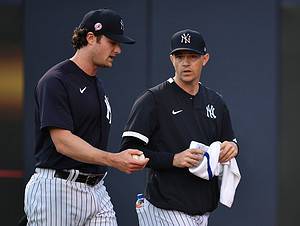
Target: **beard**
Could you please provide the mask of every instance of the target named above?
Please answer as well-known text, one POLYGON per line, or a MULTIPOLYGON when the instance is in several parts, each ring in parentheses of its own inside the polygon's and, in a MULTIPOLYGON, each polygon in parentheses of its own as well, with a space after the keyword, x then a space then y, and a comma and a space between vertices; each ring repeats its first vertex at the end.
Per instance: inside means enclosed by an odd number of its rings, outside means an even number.
POLYGON ((103 62, 99 63, 101 62, 95 62, 95 64, 97 67, 106 68, 111 68, 113 63, 112 61, 107 61, 103 62))

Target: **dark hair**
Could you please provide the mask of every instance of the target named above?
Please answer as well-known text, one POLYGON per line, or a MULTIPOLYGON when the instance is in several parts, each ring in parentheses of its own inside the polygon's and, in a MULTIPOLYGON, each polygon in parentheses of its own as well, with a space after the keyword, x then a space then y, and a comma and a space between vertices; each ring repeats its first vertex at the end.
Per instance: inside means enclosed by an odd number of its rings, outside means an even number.
POLYGON ((87 43, 86 36, 88 32, 87 29, 79 28, 75 28, 74 32, 73 30, 72 40, 72 44, 74 49, 77 50, 87 45, 87 43))
MULTIPOLYGON (((74 49, 77 50, 87 45, 88 43, 86 38, 87 34, 89 31, 87 29, 83 28, 75 28, 74 32, 73 30, 72 40, 72 44, 74 49)), ((97 38, 97 43, 100 40, 102 35, 96 34, 95 35, 97 38)))

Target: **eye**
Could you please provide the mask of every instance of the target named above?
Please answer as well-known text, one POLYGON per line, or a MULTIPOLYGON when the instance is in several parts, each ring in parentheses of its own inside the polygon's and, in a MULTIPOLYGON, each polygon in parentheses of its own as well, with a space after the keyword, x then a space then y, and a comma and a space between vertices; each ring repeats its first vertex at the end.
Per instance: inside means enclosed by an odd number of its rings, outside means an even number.
POLYGON ((183 59, 184 56, 182 55, 175 55, 176 59, 180 60, 183 59))
POLYGON ((109 40, 110 44, 113 45, 117 45, 119 43, 115 42, 117 41, 109 40))
POLYGON ((195 60, 199 58, 200 56, 196 54, 193 54, 189 57, 192 57, 190 58, 195 60))

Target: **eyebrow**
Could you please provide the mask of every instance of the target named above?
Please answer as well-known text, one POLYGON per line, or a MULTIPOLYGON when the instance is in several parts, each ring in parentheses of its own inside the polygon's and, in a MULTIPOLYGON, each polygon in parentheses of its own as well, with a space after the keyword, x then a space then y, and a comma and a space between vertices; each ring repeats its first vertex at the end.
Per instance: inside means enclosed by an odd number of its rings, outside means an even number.
POLYGON ((192 53, 177 53, 179 54, 175 54, 174 53, 175 57, 177 56, 188 55, 195 55, 200 57, 201 55, 202 54, 192 53))

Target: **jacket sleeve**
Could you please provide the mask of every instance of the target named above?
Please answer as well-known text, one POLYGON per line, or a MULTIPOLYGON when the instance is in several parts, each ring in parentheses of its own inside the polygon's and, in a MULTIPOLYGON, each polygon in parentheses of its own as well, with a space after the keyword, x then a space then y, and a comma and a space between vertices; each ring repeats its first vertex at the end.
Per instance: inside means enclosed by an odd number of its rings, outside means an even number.
POLYGON ((143 151, 145 157, 149 158, 149 162, 147 163, 146 167, 153 169, 165 169, 172 168, 173 166, 173 161, 174 155, 173 153, 163 152, 158 152, 154 150, 151 150, 145 146, 145 143, 139 139, 134 137, 123 137, 121 145, 121 151, 127 149, 137 149, 143 151))
POLYGON ((121 150, 132 148, 138 149, 144 152, 144 155, 150 159, 147 165, 147 167, 154 169, 172 168, 174 154, 166 152, 157 152, 159 151, 149 149, 149 141, 158 123, 157 122, 156 105, 154 97, 152 91, 146 91, 143 95, 136 100, 133 106, 123 133, 122 138, 121 150))
POLYGON ((221 141, 231 141, 237 144, 238 148, 238 151, 240 148, 238 142, 233 130, 231 120, 229 111, 226 105, 224 103, 224 108, 222 120, 221 133, 221 141))

